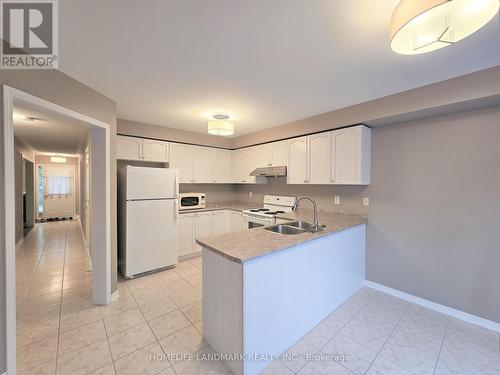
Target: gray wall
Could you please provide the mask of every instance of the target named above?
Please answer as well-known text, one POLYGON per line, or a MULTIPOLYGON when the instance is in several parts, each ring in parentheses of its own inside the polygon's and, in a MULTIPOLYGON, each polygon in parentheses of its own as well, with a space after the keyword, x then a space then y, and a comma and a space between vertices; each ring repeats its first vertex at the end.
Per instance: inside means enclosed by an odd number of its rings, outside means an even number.
MULTIPOLYGON (((0 84, 4 84, 18 89, 65 107, 110 124, 111 142, 111 174, 116 176, 116 149, 115 145, 116 123, 116 104, 110 99, 59 71, 53 70, 0 70, 0 84)), ((116 180, 111 178, 111 194, 112 198, 111 205, 112 277, 112 290, 116 290, 116 180)), ((4 275, 0 275, 0 373, 4 371, 5 357, 5 284, 4 275)), ((0 263, 4 262, 5 249, 0 248, 0 263)), ((3 129, 3 117, 0 117, 0 128, 3 129)), ((0 155, 3 155, 3 142, 0 142, 1 148, 0 155)), ((3 179, 4 171, 0 168, 0 175, 3 179)), ((0 221, 0 228, 4 228, 4 223, 0 221)), ((4 164, 0 156, 0 165, 4 164)))
POLYGON ((375 129, 372 133, 372 184, 368 190, 371 200, 367 241, 367 279, 500 323, 500 106, 408 122, 375 129))

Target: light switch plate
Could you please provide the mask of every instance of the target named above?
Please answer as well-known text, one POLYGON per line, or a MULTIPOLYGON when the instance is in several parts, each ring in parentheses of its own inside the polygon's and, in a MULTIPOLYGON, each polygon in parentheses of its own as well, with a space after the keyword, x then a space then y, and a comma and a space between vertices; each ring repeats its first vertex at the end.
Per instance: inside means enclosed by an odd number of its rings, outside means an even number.
POLYGON ((249 192, 249 197, 252 198, 253 194, 252 192, 249 192))
POLYGON ((362 202, 363 204, 363 206, 368 207, 369 205, 369 199, 368 197, 364 197, 362 202))
POLYGON ((340 196, 335 196, 334 199, 334 204, 336 205, 340 205, 340 196))

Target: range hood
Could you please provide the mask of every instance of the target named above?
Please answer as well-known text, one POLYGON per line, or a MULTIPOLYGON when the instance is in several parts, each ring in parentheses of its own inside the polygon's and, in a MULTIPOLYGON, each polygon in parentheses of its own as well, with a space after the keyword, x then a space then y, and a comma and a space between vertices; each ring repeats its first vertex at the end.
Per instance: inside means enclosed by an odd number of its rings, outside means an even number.
POLYGON ((261 167, 257 168, 249 174, 251 175, 249 176, 254 176, 273 177, 277 177, 286 176, 287 174, 287 167, 285 166, 273 166, 271 167, 261 167))

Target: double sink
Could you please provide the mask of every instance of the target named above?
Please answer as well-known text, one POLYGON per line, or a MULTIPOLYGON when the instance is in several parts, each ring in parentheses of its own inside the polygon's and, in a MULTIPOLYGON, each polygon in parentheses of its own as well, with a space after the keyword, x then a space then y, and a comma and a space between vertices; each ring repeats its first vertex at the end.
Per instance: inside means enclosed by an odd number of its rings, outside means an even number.
POLYGON ((312 224, 308 222, 298 221, 288 223, 284 224, 280 224, 267 227, 264 229, 272 232, 285 235, 290 235, 299 234, 307 232, 315 232, 320 231, 324 229, 325 225, 321 225, 316 229, 312 224))

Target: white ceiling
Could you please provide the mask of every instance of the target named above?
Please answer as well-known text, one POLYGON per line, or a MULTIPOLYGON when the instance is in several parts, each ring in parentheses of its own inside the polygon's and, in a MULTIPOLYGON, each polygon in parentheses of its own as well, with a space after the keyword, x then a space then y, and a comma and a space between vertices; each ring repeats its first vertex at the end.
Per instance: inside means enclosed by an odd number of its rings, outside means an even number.
POLYGON ((212 112, 221 111, 234 115, 236 124, 236 136, 469 73, 500 64, 500 35, 499 16, 478 32, 455 45, 429 54, 406 56, 394 54, 389 47, 389 25, 391 13, 399 0, 178 0, 174 1, 158 0, 67 0, 59 2, 60 20, 60 70, 116 100, 120 118, 206 133, 206 119, 212 112))
POLYGON ((76 121, 70 122, 65 118, 60 117, 26 106, 15 105, 14 110, 14 130, 15 136, 38 153, 46 153, 71 155, 80 154, 85 143, 89 132, 88 128, 76 121), (29 121, 24 119, 26 117, 35 117, 42 120, 29 121))

